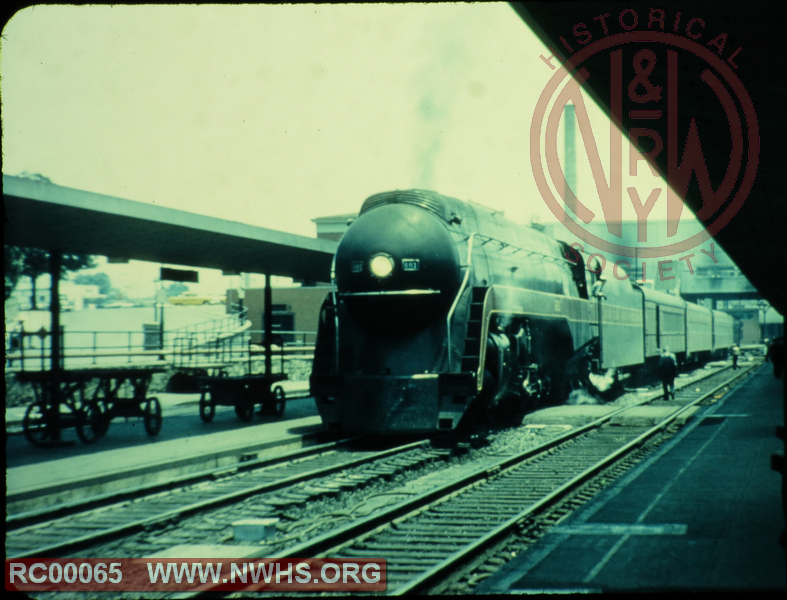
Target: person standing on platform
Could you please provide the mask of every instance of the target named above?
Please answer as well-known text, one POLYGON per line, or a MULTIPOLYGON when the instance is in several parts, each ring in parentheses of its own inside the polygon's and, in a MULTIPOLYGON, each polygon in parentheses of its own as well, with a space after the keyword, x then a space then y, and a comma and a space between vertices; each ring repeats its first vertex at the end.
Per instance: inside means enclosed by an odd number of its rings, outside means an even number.
POLYGON ((677 374, 677 363, 676 356, 670 352, 666 347, 661 350, 661 356, 658 365, 658 372, 662 382, 664 397, 665 401, 670 399, 670 397, 675 398, 675 390, 674 381, 677 374))
POLYGON ((769 345, 766 360, 769 360, 773 364, 774 374, 774 378, 781 378, 782 373, 784 366, 784 360, 785 356, 784 347, 784 341, 783 337, 778 337, 773 340, 773 342, 769 345))
POLYGON ((738 363, 740 351, 739 347, 737 345, 733 345, 732 350, 732 366, 733 370, 735 370, 739 368, 738 363))

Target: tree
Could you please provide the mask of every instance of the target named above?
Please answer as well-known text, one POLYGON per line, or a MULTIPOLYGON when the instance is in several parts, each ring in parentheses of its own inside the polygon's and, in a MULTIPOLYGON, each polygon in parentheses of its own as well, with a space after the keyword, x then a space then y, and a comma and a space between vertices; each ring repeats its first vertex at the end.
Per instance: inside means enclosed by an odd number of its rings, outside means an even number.
MULTIPOLYGON (((26 276, 31 278, 32 286, 32 296, 31 300, 33 309, 37 310, 36 289, 36 279, 41 275, 49 272, 49 252, 42 249, 6 246, 5 254, 6 258, 6 271, 5 275, 6 287, 6 298, 10 295, 17 283, 20 276, 26 276), (9 291, 9 282, 11 286, 9 291)), ((60 277, 67 276, 68 272, 95 267, 95 257, 91 255, 84 255, 68 253, 63 253, 60 277)))
POLYGON ((23 266, 23 255, 20 248, 13 246, 4 246, 4 269, 5 297, 6 301, 10 297, 18 282, 23 266))
POLYGON ((111 287, 111 281, 109 275, 103 272, 99 272, 91 274, 84 274, 84 273, 76 275, 73 280, 75 284, 84 285, 94 285, 98 287, 99 293, 106 296, 110 293, 111 287))
POLYGON ((184 292, 186 292, 190 289, 186 285, 181 282, 177 282, 169 284, 165 288, 165 293, 167 298, 177 296, 184 292))

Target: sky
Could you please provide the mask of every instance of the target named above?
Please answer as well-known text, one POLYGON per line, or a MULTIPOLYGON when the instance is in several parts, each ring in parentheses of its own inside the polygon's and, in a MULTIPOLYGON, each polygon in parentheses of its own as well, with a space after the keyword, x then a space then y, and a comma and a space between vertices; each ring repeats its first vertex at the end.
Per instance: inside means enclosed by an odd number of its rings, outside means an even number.
MULTIPOLYGON (((313 237, 313 218, 357 211, 367 196, 390 189, 424 188, 493 207, 518 222, 554 220, 534 184, 529 157, 530 126, 537 100, 553 73, 540 57, 547 50, 507 3, 411 4, 33 6, 16 13, 3 29, 0 63, 3 121, 3 173, 38 173, 61 185, 313 237)), ((609 121, 593 106, 593 120, 609 121)), ((580 169, 579 186, 589 182, 580 169)))

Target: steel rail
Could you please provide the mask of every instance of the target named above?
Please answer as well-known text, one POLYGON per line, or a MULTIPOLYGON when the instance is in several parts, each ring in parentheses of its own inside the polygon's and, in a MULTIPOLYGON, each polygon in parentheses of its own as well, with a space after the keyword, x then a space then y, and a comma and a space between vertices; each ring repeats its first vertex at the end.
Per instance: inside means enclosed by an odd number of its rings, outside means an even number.
MULTIPOLYGON (((428 441, 413 442, 344 461, 339 461, 333 464, 275 480, 261 483, 174 508, 143 519, 132 520, 117 526, 95 531, 82 536, 32 548, 6 558, 21 558, 50 555, 78 549, 110 538, 140 530, 177 518, 240 501, 254 495, 280 490, 297 484, 382 459, 401 454, 410 450, 429 445, 428 441)), ((26 528, 18 528, 13 531, 7 531, 7 539, 18 533, 26 528)), ((27 528, 45 525, 54 521, 40 522, 27 528)), ((274 466, 286 464, 283 460, 274 466)), ((229 472, 239 470, 233 467, 229 472)), ((80 516, 83 512, 71 516, 80 516)))
POLYGON ((392 594, 389 590, 389 595, 402 595, 419 591, 434 581, 444 576, 458 564, 464 562, 480 551, 488 547, 513 531, 528 519, 544 511, 640 447, 684 414, 755 368, 752 366, 715 387, 671 414, 660 422, 603 459, 579 474, 541 499, 470 544, 450 555, 444 560, 408 583, 397 588, 392 594))
MULTIPOLYGON (((198 471, 169 479, 163 482, 153 482, 72 501, 51 506, 7 515, 6 522, 7 531, 29 526, 50 520, 157 493, 207 481, 236 473, 274 466, 279 464, 343 447, 362 438, 347 438, 295 450, 275 457, 242 460, 236 464, 198 471)), ((43 488, 36 497, 43 497, 50 494, 49 488, 43 488)), ((167 470, 168 464, 158 464, 156 470, 167 470)), ((245 449, 239 447, 236 454, 243 458, 245 449)), ((181 461, 170 463, 175 466, 181 461)))
MULTIPOLYGON (((635 405, 620 408, 594 421, 553 438, 542 444, 479 469, 454 481, 439 486, 361 519, 270 555, 268 561, 300 556, 326 557, 352 542, 386 529, 393 523, 400 524, 427 511, 433 506, 449 500, 477 486, 497 480, 532 458, 548 454, 551 450, 592 430, 596 430, 615 416, 653 399, 647 399, 635 405)), ((536 513, 541 512, 643 444, 686 412, 735 380, 749 373, 756 365, 727 380, 678 409, 658 424, 650 428, 570 479, 512 517, 448 556, 407 583, 388 590, 388 594, 397 595, 421 591, 429 584, 443 576, 457 565, 490 545, 536 513)), ((212 585, 206 584, 194 590, 194 594, 211 593, 212 585)), ((245 591, 263 590, 264 584, 248 586, 245 591)), ((707 377, 718 375, 718 370, 707 377)), ((696 384, 696 380, 686 385, 696 384)))

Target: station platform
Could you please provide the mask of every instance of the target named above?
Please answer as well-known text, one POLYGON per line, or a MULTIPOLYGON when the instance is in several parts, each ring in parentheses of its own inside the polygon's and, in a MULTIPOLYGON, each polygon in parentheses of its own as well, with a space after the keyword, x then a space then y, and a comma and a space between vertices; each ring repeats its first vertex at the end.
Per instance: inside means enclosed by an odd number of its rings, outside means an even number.
POLYGON ((9 512, 26 511, 130 487, 169 480, 182 475, 238 463, 240 454, 245 458, 260 457, 295 449, 315 442, 323 430, 313 398, 288 399, 285 415, 280 418, 255 414, 252 423, 243 423, 236 416, 233 407, 218 406, 213 422, 203 423, 199 416, 199 394, 176 394, 158 393, 162 408, 163 426, 157 437, 149 437, 144 430, 142 419, 114 419, 106 435, 93 444, 84 444, 78 441, 74 429, 63 429, 64 446, 36 447, 29 443, 20 432, 14 433, 17 423, 21 423, 25 408, 11 408, 6 410, 6 505, 9 512), (40 497, 45 488, 48 496, 40 497))
POLYGON ((512 594, 541 593, 787 591, 786 554, 779 540, 785 528, 781 475, 771 469, 770 456, 784 452, 784 442, 776 437, 776 426, 784 424, 784 380, 774 378, 770 364, 764 364, 719 402, 701 410, 671 440, 662 445, 633 470, 589 501, 581 510, 554 526, 545 536, 478 585, 477 594, 512 594))

